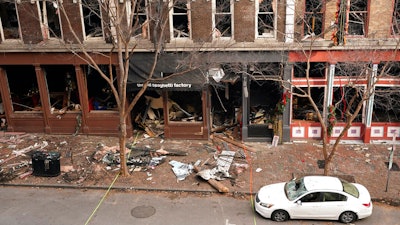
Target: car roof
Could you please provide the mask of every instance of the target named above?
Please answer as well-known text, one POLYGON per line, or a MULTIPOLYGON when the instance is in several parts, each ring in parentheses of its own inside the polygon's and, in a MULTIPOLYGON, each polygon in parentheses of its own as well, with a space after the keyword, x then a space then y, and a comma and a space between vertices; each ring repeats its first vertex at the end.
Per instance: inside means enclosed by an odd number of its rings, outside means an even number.
POLYGON ((322 190, 320 189, 333 190, 342 191, 343 189, 342 182, 337 177, 325 176, 305 176, 304 179, 304 184, 307 190, 311 191, 314 190, 322 190))

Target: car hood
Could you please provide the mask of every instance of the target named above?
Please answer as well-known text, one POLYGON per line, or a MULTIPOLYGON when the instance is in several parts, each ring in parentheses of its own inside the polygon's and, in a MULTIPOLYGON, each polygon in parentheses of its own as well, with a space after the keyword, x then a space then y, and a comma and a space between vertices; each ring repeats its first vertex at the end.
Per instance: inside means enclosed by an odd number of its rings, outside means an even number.
POLYGON ((261 202, 268 203, 276 203, 284 201, 282 200, 287 200, 287 198, 284 189, 285 185, 284 181, 283 183, 279 183, 268 185, 265 186, 260 189, 258 193, 258 198, 259 198, 261 202))

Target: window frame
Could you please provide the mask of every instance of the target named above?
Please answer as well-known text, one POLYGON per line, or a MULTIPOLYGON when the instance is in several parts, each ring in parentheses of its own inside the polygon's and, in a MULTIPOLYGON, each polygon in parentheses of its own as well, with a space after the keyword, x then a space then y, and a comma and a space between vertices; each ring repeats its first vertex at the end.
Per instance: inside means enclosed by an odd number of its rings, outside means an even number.
POLYGON ((144 3, 144 5, 140 6, 145 8, 143 9, 145 10, 140 10, 140 12, 136 11, 139 9, 136 6, 133 12, 132 10, 132 1, 127 1, 127 21, 128 24, 131 28, 131 39, 149 39, 150 35, 149 30, 149 18, 148 20, 149 14, 148 10, 149 4, 149 0, 139 0, 140 3, 144 3), (143 17, 145 18, 144 22, 135 26, 135 18, 139 18, 139 22, 140 22, 140 18, 144 18, 143 17), (128 20, 132 19, 132 21, 128 20))
POLYGON ((368 28, 369 14, 370 2, 371 1, 367 0, 365 10, 356 10, 352 11, 351 9, 352 5, 355 1, 364 1, 362 0, 347 0, 347 4, 346 21, 346 34, 351 37, 367 37, 368 33, 368 28), (352 13, 356 13, 365 14, 365 21, 363 21, 363 26, 362 24, 363 30, 363 34, 351 34, 349 33, 350 25, 350 16, 352 13))
POLYGON ((225 1, 229 1, 230 4, 229 9, 230 9, 229 12, 217 12, 217 1, 223 1, 221 0, 212 0, 212 35, 213 39, 225 39, 227 40, 234 39, 234 0, 223 0, 225 1), (223 36, 223 33, 217 29, 216 22, 216 16, 220 16, 222 15, 229 15, 230 17, 230 36, 223 36))
POLYGON ((304 3, 304 15, 303 24, 302 35, 304 39, 310 38, 316 36, 318 36, 324 33, 324 25, 325 7, 325 0, 319 1, 321 0, 305 0, 304 3), (316 32, 308 33, 305 32, 308 26, 307 27, 308 16, 310 16, 310 19, 315 18, 319 18, 320 15, 321 23, 321 32, 317 34, 314 33, 316 32), (319 12, 316 12, 316 16, 313 16, 314 12, 310 11, 306 11, 310 9, 307 6, 307 1, 314 1, 321 2, 321 7, 319 12))
MULTIPOLYGON (((169 3, 170 11, 169 15, 169 19, 170 23, 169 24, 170 38, 171 40, 176 39, 191 39, 191 12, 190 14, 191 7, 190 0, 170 0, 169 3), (176 37, 175 32, 174 21, 174 17, 176 17, 177 16, 186 16, 188 24, 187 23, 188 36, 179 37, 176 37), (175 1, 179 1, 182 2, 186 1, 186 13, 182 12, 176 12, 174 11, 175 7, 175 1)), ((183 31, 177 30, 181 32, 178 33, 180 33, 183 31)))
POLYGON ((255 6, 256 7, 255 14, 255 32, 256 38, 274 38, 276 37, 277 29, 276 30, 277 24, 277 1, 275 0, 271 0, 272 10, 272 12, 260 12, 260 0, 257 0, 255 6), (268 33, 264 33, 260 35, 258 31, 259 27, 259 15, 270 15, 272 14, 273 16, 273 25, 272 32, 268 33))
MULTIPOLYGON (((19 18, 17 7, 17 3, 15 1, 13 4, 14 4, 15 13, 18 25, 17 29, 18 31, 18 38, 6 38, 4 30, 5 30, 3 25, 3 21, 1 17, 0 15, 0 38, 1 42, 13 41, 17 40, 21 40, 22 34, 21 36, 21 32, 19 18)), ((7 2, 3 3, 0 4, 6 4, 8 3, 7 2)), ((12 4, 12 3, 9 3, 7 4, 12 4)))
POLYGON ((103 18, 103 13, 101 9, 101 1, 103 0, 94 0, 92 1, 97 1, 98 5, 98 9, 100 14, 101 32, 101 36, 96 36, 90 37, 86 32, 85 18, 84 11, 84 5, 82 1, 91 1, 89 0, 81 0, 79 1, 81 6, 80 8, 82 25, 82 27, 83 37, 85 41, 92 41, 99 40, 104 41, 105 39, 104 26, 102 18, 103 18))
POLYGON ((395 36, 396 36, 400 35, 400 0, 395 0, 393 3, 393 12, 392 19, 391 34, 395 36))
MULTIPOLYGON (((35 2, 37 3, 38 13, 40 20, 40 25, 42 32, 43 39, 47 40, 50 39, 63 39, 62 25, 61 22, 60 13, 54 13, 57 15, 59 27, 59 37, 54 35, 49 24, 49 9, 47 4, 43 4, 44 2, 49 3, 57 4, 57 1, 53 0, 39 0, 35 2), (44 17, 44 14, 46 14, 46 17, 44 17)), ((53 7, 55 8, 55 12, 57 12, 58 5, 57 7, 53 7)))

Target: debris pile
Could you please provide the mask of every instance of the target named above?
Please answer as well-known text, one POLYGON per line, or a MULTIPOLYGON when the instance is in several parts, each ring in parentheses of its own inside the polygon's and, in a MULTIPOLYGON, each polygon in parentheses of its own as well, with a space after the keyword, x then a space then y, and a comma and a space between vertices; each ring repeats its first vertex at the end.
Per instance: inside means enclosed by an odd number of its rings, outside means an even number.
MULTIPOLYGON (((158 181, 154 179, 157 174, 172 173, 176 179, 173 183, 184 181, 188 176, 192 176, 191 180, 197 180, 198 185, 202 182, 208 183, 220 192, 229 192, 228 183, 221 181, 228 180, 232 186, 244 186, 243 181, 240 181, 240 176, 248 167, 245 150, 253 151, 252 149, 223 135, 212 135, 212 143, 198 145, 194 151, 187 146, 183 146, 179 149, 170 144, 165 144, 163 139, 149 137, 144 134, 138 141, 128 141, 126 148, 126 163, 130 173, 144 172, 146 180, 158 181), (168 161, 168 167, 158 167, 168 161), (197 153, 196 156, 191 156, 192 153, 197 153)), ((53 176, 43 176, 39 179, 60 183, 67 183, 80 185, 86 182, 98 183, 103 182, 105 177, 112 177, 114 173, 119 171, 121 164, 119 144, 111 145, 101 142, 89 142, 84 146, 77 142, 51 137, 39 138, 31 134, 20 133, 16 134, 9 133, 0 138, 0 182, 9 182, 15 179, 26 179, 30 177, 39 176, 34 171, 33 159, 34 153, 39 151, 45 154, 56 153, 57 159, 60 164, 60 173, 53 176)), ((166 177, 171 180, 170 176, 162 175, 162 180, 166 177)))

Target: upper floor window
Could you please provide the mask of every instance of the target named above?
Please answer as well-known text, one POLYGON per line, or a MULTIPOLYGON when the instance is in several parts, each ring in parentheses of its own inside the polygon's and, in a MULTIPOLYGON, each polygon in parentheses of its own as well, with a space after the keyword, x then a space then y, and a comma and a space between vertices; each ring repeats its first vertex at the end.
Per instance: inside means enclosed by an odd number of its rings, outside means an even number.
POLYGON ((14 2, 3 2, 5 3, 0 3, 0 30, 1 40, 20 39, 19 25, 17 13, 16 8, 16 6, 14 2))
POLYGON ((347 0, 348 2, 349 8, 347 16, 347 23, 348 27, 347 34, 352 35, 361 35, 363 36, 367 34, 367 30, 368 8, 368 1, 362 0, 347 0))
POLYGON ((304 27, 303 34, 304 38, 312 37, 317 36, 322 34, 323 28, 323 18, 324 14, 323 11, 324 1, 318 0, 306 0, 305 3, 304 27))
POLYGON ((274 37, 276 23, 275 19, 276 11, 276 0, 258 0, 257 2, 256 0, 257 21, 257 37, 274 37))
MULTIPOLYGON (((149 30, 148 27, 148 20, 147 15, 148 15, 147 11, 148 3, 147 5, 147 0, 137 0, 135 6, 134 13, 132 16, 132 31, 131 36, 134 38, 140 38, 147 39, 149 35, 148 34, 149 30)), ((131 1, 128 1, 127 4, 131 4, 131 1)), ((132 7, 126 7, 129 9, 132 7)))
POLYGON ((44 39, 53 38, 61 38, 61 32, 60 19, 59 15, 60 15, 58 4, 56 0, 40 0, 42 1, 37 1, 39 11, 40 23, 41 21, 42 34, 44 39))
POLYGON ((397 35, 399 35, 400 33, 400 0, 395 0, 394 5, 393 13, 392 24, 392 34, 397 35))
POLYGON ((231 38, 233 33, 233 2, 230 0, 213 0, 212 8, 213 16, 213 37, 216 38, 221 38, 219 37, 227 38, 231 38))
POLYGON ((171 6, 170 15, 170 34, 171 38, 190 38, 190 1, 186 0, 172 0, 174 1, 170 1, 170 8, 171 6))
POLYGON ((81 0, 84 27, 85 35, 86 39, 95 38, 102 38, 104 37, 103 33, 101 15, 101 10, 100 5, 98 0, 81 0))

